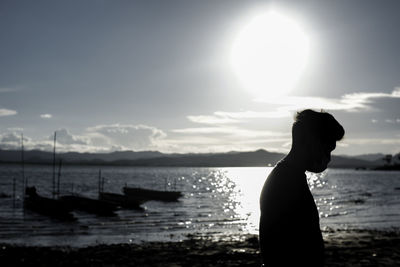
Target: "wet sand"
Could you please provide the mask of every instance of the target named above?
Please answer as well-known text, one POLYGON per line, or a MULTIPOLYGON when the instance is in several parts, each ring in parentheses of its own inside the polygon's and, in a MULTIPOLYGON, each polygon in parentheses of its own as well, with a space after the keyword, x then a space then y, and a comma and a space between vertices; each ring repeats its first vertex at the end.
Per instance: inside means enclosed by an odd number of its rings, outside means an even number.
MULTIPOLYGON (((0 266, 7 266, 132 266, 257 266, 261 265, 257 237, 248 235, 240 240, 226 240, 214 241, 210 239, 192 236, 189 240, 178 242, 152 242, 137 244, 98 245, 84 248, 56 247, 35 247, 0 244, 0 266)), ((324 236, 326 247, 326 266, 400 266, 400 232, 358 230, 354 231, 343 230, 341 231, 325 231, 324 236)))

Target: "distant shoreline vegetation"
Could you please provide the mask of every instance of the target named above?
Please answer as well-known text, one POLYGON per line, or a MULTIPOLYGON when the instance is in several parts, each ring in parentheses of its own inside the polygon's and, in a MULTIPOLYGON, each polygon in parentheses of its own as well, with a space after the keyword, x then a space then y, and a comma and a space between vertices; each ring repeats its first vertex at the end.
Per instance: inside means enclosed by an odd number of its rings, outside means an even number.
POLYGON ((396 171, 400 170, 400 164, 397 164, 393 165, 389 165, 379 166, 373 169, 376 170, 384 170, 389 171, 393 170, 396 171))
POLYGON ((382 162, 383 160, 383 165, 380 165, 374 168, 374 170, 378 170, 393 171, 400 170, 400 153, 394 156, 390 154, 384 156, 381 160, 382 162))
MULTIPOLYGON (((124 151, 105 153, 89 153, 67 152, 57 154, 57 160, 62 159, 63 165, 92 166, 126 166, 149 167, 260 167, 273 166, 286 155, 282 153, 271 152, 261 149, 255 151, 245 152, 210 153, 196 154, 166 154, 156 151, 141 151, 137 152, 131 151, 124 151)), ((396 160, 400 158, 398 153, 396 156, 388 155, 376 160, 367 160, 349 156, 332 156, 332 160, 328 167, 332 168, 346 168, 380 170, 399 170, 399 165, 396 160)), ((36 150, 24 151, 25 164, 48 165, 53 164, 53 154, 50 152, 36 150)), ((21 151, 15 150, 0 150, 0 164, 21 164, 21 151)))

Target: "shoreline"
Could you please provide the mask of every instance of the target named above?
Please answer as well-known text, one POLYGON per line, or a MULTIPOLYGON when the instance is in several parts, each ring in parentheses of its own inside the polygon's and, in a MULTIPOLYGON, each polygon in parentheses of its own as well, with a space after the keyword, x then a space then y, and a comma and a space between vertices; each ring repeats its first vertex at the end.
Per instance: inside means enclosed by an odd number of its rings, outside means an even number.
MULTIPOLYGON (((139 244, 96 245, 82 248, 27 246, 4 244, 0 244, 0 261, 3 266, 74 266, 78 265, 97 266, 257 266, 261 266, 258 244, 258 237, 254 235, 246 235, 244 239, 239 240, 235 237, 227 237, 216 241, 212 238, 198 237, 194 236, 187 240, 176 242, 146 242, 139 244)), ((400 231, 359 230, 329 230, 323 232, 325 243, 325 267, 348 266, 400 266, 400 231)))

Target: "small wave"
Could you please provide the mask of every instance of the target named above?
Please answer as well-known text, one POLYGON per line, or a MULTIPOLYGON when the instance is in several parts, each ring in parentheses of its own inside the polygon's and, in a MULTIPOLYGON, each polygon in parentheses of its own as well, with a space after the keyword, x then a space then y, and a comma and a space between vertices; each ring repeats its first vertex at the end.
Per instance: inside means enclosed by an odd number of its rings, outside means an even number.
POLYGON ((347 212, 341 212, 337 213, 327 214, 327 217, 336 217, 346 215, 349 213, 347 212))
POLYGON ((356 199, 344 200, 339 201, 336 203, 341 204, 353 204, 357 205, 364 204, 366 202, 365 199, 357 198, 356 199))

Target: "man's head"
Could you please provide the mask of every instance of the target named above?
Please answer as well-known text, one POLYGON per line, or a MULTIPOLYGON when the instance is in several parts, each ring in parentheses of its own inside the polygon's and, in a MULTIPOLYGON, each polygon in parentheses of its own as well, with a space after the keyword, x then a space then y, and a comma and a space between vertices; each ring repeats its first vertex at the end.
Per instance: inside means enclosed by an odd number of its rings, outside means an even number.
POLYGON ((321 172, 326 169, 330 159, 330 153, 336 148, 336 142, 342 139, 345 132, 343 128, 330 113, 322 112, 318 112, 308 109, 297 113, 292 129, 292 150, 293 150, 305 157, 307 166, 306 167, 308 171, 317 172, 321 172))

